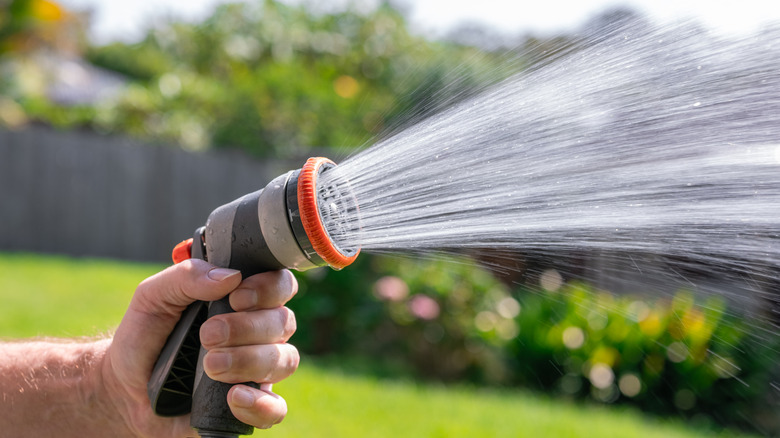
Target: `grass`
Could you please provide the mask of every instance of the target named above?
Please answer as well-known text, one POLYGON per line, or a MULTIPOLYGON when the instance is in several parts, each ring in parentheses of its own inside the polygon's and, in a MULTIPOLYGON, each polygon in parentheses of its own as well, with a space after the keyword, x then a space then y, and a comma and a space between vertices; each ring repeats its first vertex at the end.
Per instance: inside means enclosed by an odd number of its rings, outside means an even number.
MULTIPOLYGON (((448 387, 432 384, 422 384, 402 379, 380 379, 304 358, 299 371, 290 379, 274 387, 287 400, 290 412, 283 424, 268 431, 257 431, 255 436, 286 437, 454 437, 665 437, 741 436, 731 432, 717 434, 698 430, 679 422, 653 419, 631 410, 568 403, 521 391, 491 390, 462 386, 448 387)), ((163 267, 159 265, 24 254, 0 254, 0 338, 44 336, 91 336, 109 331, 118 324, 137 284, 163 267)))
POLYGON ((289 437, 360 437, 369 438, 400 437, 568 437, 673 438, 715 436, 740 436, 731 432, 711 433, 696 430, 682 423, 649 418, 631 410, 600 406, 586 406, 564 402, 517 390, 489 390, 463 386, 452 387, 358 376, 348 376, 341 371, 308 363, 305 357, 300 368, 293 378, 276 385, 274 389, 288 401, 289 413, 283 423, 269 431, 257 431, 254 436, 289 437))
POLYGON ((162 265, 132 263, 92 259, 78 259, 59 256, 42 256, 22 253, 0 254, 0 339, 26 337, 49 336, 59 337, 92 336, 110 331, 118 325, 136 287, 140 281, 161 269, 162 265))

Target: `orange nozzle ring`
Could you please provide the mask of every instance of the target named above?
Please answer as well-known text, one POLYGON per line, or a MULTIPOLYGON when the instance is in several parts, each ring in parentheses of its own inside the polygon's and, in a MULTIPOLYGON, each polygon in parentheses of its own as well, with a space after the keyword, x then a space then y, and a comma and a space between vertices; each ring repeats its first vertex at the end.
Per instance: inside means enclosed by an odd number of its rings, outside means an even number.
POLYGON ((317 200, 317 177, 321 166, 325 164, 336 165, 332 160, 322 157, 313 157, 308 159, 302 168, 298 177, 297 196, 301 222, 312 247, 323 260, 335 269, 341 269, 351 264, 357 258, 359 250, 350 257, 346 256, 337 248, 327 232, 321 218, 317 200))

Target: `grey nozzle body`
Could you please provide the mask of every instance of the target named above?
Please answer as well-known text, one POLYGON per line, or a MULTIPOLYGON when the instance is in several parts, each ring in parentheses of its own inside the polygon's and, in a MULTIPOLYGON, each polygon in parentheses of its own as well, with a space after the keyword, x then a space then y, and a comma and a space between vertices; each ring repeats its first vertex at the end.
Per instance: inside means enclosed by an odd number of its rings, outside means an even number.
POLYGON ((302 271, 324 265, 316 263, 318 258, 305 253, 293 232, 291 223, 294 219, 291 215, 287 193, 295 188, 287 186, 296 171, 291 171, 274 179, 264 188, 222 206, 213 211, 207 222, 205 234, 207 259, 212 264, 241 270, 247 276, 256 273, 275 269, 288 268, 302 271))
POLYGON ((297 171, 292 171, 278 177, 269 183, 263 190, 258 203, 258 216, 263 237, 275 258, 286 267, 301 271, 321 266, 313 262, 311 257, 303 251, 298 240, 294 234, 291 225, 295 217, 291 212, 293 206, 289 205, 290 201, 288 194, 293 191, 289 184, 293 183, 292 179, 297 171))

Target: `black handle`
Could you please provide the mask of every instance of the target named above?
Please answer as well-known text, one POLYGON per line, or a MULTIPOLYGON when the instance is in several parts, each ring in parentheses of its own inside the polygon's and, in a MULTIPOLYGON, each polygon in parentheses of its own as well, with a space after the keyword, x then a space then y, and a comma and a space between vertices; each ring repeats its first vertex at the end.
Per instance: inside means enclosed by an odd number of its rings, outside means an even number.
MULTIPOLYGON (((200 327, 208 316, 208 307, 206 302, 196 301, 186 308, 167 340, 156 362, 147 386, 148 395, 154 412, 158 415, 166 417, 184 415, 191 412, 194 384, 201 347, 199 332, 200 327)), ((195 231, 190 252, 190 257, 205 260, 205 250, 203 241, 204 229, 201 227, 195 231)))
MULTIPOLYGON (((253 427, 239 421, 232 413, 227 403, 227 393, 233 385, 212 380, 205 374, 202 364, 206 351, 201 345, 199 335, 200 326, 209 318, 215 315, 231 312, 228 296, 220 300, 211 302, 196 301, 188 306, 166 342, 155 365, 148 386, 148 393, 154 413, 161 416, 177 416, 191 413, 191 425, 198 430, 202 437, 221 438, 230 438, 253 433, 253 427)), ((191 253, 192 258, 206 259, 203 244, 204 229, 200 228, 195 233, 191 253)), ((255 266, 251 273, 255 274, 265 270, 255 266)), ((254 387, 259 387, 256 383, 244 383, 254 387)))
MULTIPOLYGON (((242 423, 233 415, 227 403, 227 393, 233 385, 212 380, 203 370, 203 360, 206 350, 201 347, 197 363, 197 369, 195 378, 192 405, 191 420, 190 425, 200 431, 202 437, 206 433, 210 433, 209 437, 233 437, 237 435, 247 435, 253 433, 253 426, 242 423)), ((228 296, 220 300, 208 303, 208 318, 221 314, 233 312, 230 306, 228 296)), ((244 384, 257 388, 260 386, 252 381, 244 384)))
POLYGON ((154 412, 161 416, 177 416, 186 414, 191 411, 194 383, 201 346, 199 336, 200 325, 207 319, 207 302, 197 301, 188 306, 166 342, 155 365, 147 387, 150 401, 154 412))
MULTIPOLYGON (((233 385, 213 380, 207 376, 202 367, 203 357, 206 351, 200 344, 199 335, 200 327, 205 320, 215 315, 234 311, 230 307, 227 296, 221 300, 208 303, 200 301, 193 303, 188 307, 166 343, 156 364, 148 386, 149 396, 155 413, 162 416, 176 416, 191 413, 191 426, 199 430, 202 437, 225 438, 251 434, 254 428, 239 421, 232 413, 227 403, 227 393, 233 385)), ((248 386, 259 387, 255 382, 247 382, 248 386)))

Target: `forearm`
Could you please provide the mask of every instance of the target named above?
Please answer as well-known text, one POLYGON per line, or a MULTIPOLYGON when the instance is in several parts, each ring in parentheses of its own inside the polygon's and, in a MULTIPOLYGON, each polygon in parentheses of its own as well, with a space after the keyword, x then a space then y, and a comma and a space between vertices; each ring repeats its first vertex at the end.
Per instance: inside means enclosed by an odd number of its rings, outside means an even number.
POLYGON ((44 341, 0 343, 0 389, 3 413, 0 417, 0 426, 3 436, 26 437, 52 436, 67 437, 116 436, 112 431, 124 426, 104 393, 101 374, 101 365, 111 339, 90 342, 58 341, 44 341))

